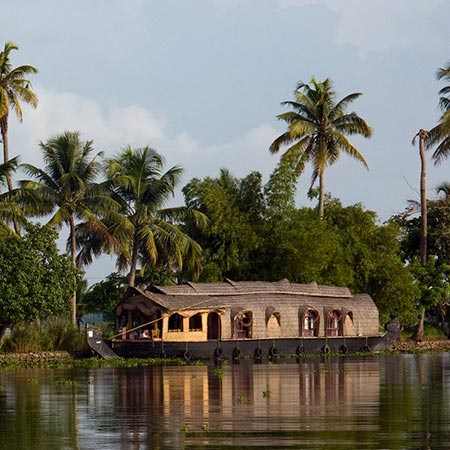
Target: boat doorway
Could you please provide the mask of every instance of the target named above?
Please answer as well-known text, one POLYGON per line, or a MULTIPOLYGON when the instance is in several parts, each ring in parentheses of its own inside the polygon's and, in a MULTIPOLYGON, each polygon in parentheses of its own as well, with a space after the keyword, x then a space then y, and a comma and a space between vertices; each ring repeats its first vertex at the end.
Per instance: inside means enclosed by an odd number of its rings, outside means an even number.
POLYGON ((220 339, 220 318, 218 313, 214 312, 208 314, 207 323, 207 339, 210 340, 215 340, 220 339))

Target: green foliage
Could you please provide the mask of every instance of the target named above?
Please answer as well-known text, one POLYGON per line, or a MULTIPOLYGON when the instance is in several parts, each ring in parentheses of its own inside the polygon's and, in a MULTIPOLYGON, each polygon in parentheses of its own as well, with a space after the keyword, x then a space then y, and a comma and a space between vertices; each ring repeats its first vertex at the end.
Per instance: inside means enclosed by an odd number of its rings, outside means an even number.
MULTIPOLYGON (((442 262, 450 263, 450 203, 446 197, 442 200, 430 200, 427 203, 428 235, 427 244, 428 242, 428 254, 436 257, 442 262)), ((401 241, 403 254, 406 260, 410 261, 419 256, 420 240, 420 226, 421 222, 420 218, 407 212, 394 218, 399 225, 403 233, 401 241)))
POLYGON ((186 230, 199 243, 203 250, 204 261, 200 279, 204 281, 220 280, 226 277, 240 278, 245 273, 251 272, 250 254, 259 244, 255 228, 261 223, 264 212, 261 182, 261 175, 255 172, 240 180, 236 179, 226 170, 222 169, 219 177, 214 179, 209 177, 202 180, 196 179, 191 180, 183 189, 187 206, 201 211, 210 219, 204 230, 199 230, 190 220, 186 224, 186 230))
POLYGON ((83 248, 83 257, 88 263, 94 256, 106 251, 118 255, 117 264, 119 270, 129 269, 128 283, 134 287, 135 283, 139 262, 145 273, 148 269, 158 272, 173 272, 187 266, 193 274, 198 273, 201 250, 199 245, 180 229, 179 223, 184 220, 192 220, 198 226, 203 226, 207 218, 190 208, 182 207, 164 208, 167 201, 171 197, 182 173, 182 168, 174 166, 164 172, 164 161, 161 155, 149 147, 134 149, 128 146, 117 157, 107 160, 104 167, 110 196, 120 205, 118 211, 112 210, 102 215, 102 222, 107 228, 92 227, 89 223, 79 229, 80 237, 79 243, 83 248))
POLYGON ((295 169, 290 157, 283 157, 270 177, 270 178, 264 189, 264 195, 266 196, 268 215, 278 217, 295 210, 295 195, 297 178, 295 174, 295 169))
POLYGON ((426 265, 422 266, 416 258, 411 264, 411 270, 415 277, 420 293, 420 305, 428 309, 438 306, 442 302, 447 303, 450 297, 450 266, 439 262, 438 258, 434 257, 430 257, 426 265))
MULTIPOLYGON (((360 205, 344 207, 336 200, 327 197, 327 207, 324 219, 319 218, 315 210, 308 208, 296 209, 293 204, 294 183, 290 171, 280 164, 265 187, 261 187, 260 178, 251 174, 242 180, 232 177, 227 170, 222 170, 219 178, 192 179, 183 190, 187 204, 204 212, 210 218, 209 226, 204 230, 195 232, 195 240, 201 244, 204 254, 204 265, 199 279, 206 281, 217 281, 227 277, 238 280, 275 280, 286 278, 293 282, 305 283, 314 282, 348 287, 354 292, 366 292, 371 295, 379 308, 381 320, 385 322, 395 316, 399 316, 404 324, 412 323, 415 319, 419 290, 410 269, 403 263, 399 242, 400 230, 395 223, 381 225, 377 223, 376 214, 366 210, 360 205), (252 184, 251 194, 258 200, 254 202, 242 202, 242 188, 252 184), (287 191, 283 192, 283 182, 287 184, 287 191)), ((193 231, 187 223, 188 233, 193 231)))
POLYGON ((339 239, 335 232, 328 225, 325 221, 319 219, 313 209, 303 208, 281 218, 276 218, 267 221, 263 230, 263 245, 254 260, 258 269, 258 278, 272 280, 287 278, 291 281, 304 283, 314 281, 322 283, 346 284, 345 274, 340 273, 340 267, 338 262, 342 260, 339 239))
POLYGON ((345 208, 335 201, 327 207, 326 221, 331 224, 339 235, 342 248, 345 254, 343 263, 345 271, 349 277, 347 284, 353 291, 369 293, 374 299, 380 311, 381 321, 385 322, 395 316, 400 317, 404 323, 412 323, 415 319, 415 305, 418 298, 419 292, 409 268, 405 266, 402 260, 398 237, 400 232, 397 226, 392 223, 381 225, 376 224, 376 216, 374 212, 364 210, 359 204, 345 208))
POLYGON ((108 319, 112 319, 114 310, 121 298, 126 287, 127 283, 126 277, 118 273, 112 273, 106 277, 106 279, 93 285, 83 294, 82 301, 82 307, 83 313, 104 313, 108 319))
MULTIPOLYGON (((447 158, 450 153, 450 84, 446 84, 439 92, 440 95, 439 104, 442 114, 437 125, 428 132, 427 147, 437 146, 436 147, 433 154, 433 158, 436 165, 441 163, 445 159, 447 158)), ((450 62, 448 62, 446 67, 440 68, 437 73, 437 78, 446 82, 450 82, 450 62)))
POLYGON ((11 324, 26 320, 33 320, 53 315, 63 315, 69 311, 69 300, 74 287, 74 272, 68 256, 59 254, 55 241, 57 234, 51 227, 30 226, 24 236, 2 240, 0 244, 0 325, 11 324))
POLYGON ((2 350, 6 352, 23 353, 49 351, 69 351, 82 350, 86 348, 86 343, 84 333, 73 326, 67 318, 54 317, 41 322, 37 321, 29 322, 21 322, 15 325, 12 330, 11 335, 6 338, 2 346, 2 350))

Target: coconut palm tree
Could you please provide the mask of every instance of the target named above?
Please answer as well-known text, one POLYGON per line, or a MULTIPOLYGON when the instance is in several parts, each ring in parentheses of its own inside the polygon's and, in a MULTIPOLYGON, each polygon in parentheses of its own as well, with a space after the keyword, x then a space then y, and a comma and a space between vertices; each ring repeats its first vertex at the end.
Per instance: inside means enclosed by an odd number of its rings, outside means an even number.
POLYGON ((370 138, 372 130, 363 119, 354 112, 347 113, 346 109, 348 105, 359 97, 362 93, 352 93, 337 101, 331 80, 327 78, 323 82, 319 82, 313 77, 310 84, 299 82, 295 94, 295 100, 282 102, 282 105, 290 106, 293 110, 276 116, 287 123, 287 131, 274 140, 269 149, 272 153, 276 153, 283 147, 287 147, 282 157, 289 160, 295 167, 296 175, 299 176, 308 162, 312 163, 313 169, 311 189, 318 178, 319 181, 319 214, 322 219, 324 212, 324 173, 326 168, 336 162, 342 151, 359 161, 367 168, 367 163, 362 155, 348 140, 346 136, 355 134, 370 138))
MULTIPOLYGON (((450 152, 450 84, 448 84, 439 91, 440 97, 439 104, 442 114, 437 125, 429 131, 426 144, 428 148, 436 146, 432 157, 436 166, 449 156, 450 152)), ((450 62, 448 62, 447 66, 439 69, 436 75, 439 80, 450 82, 450 62)))
MULTIPOLYGON (((27 223, 23 209, 18 206, 14 199, 14 196, 7 192, 2 192, 0 195, 0 235, 8 237, 17 234, 11 226, 16 226, 19 224, 23 224, 27 223)), ((14 157, 4 164, 0 164, 0 188, 7 187, 7 180, 16 170, 18 166, 18 157, 14 157)))
MULTIPOLYGON (((419 151, 421 162, 420 193, 421 222, 420 237, 420 261, 422 266, 425 267, 428 261, 428 221, 427 204, 426 181, 426 165, 425 142, 428 137, 428 131, 421 129, 414 137, 412 143, 414 145, 417 138, 419 138, 419 151)), ((420 311, 419 322, 414 334, 415 340, 421 340, 424 332, 424 327, 425 309, 423 306, 420 311)))
POLYGON ((83 248, 81 255, 87 263, 92 257, 106 251, 115 252, 118 256, 118 268, 122 270, 129 269, 128 284, 135 287, 138 262, 144 267, 164 267, 170 270, 179 269, 185 264, 195 267, 198 272, 201 250, 197 243, 182 231, 178 224, 188 217, 193 218, 200 226, 205 225, 205 215, 186 207, 163 208, 172 195, 182 172, 180 167, 174 166, 163 172, 164 161, 160 154, 149 147, 134 149, 128 146, 116 157, 106 161, 105 171, 112 197, 121 205, 119 213, 108 214, 101 219, 107 226, 113 239, 106 241, 106 235, 100 235, 88 224, 80 227, 80 244, 83 248))
MULTIPOLYGON (((10 109, 14 112, 19 121, 22 121, 23 116, 22 111, 21 102, 28 104, 35 108, 38 103, 38 97, 32 89, 30 81, 27 79, 27 75, 36 73, 37 69, 30 65, 24 65, 13 68, 10 59, 10 54, 12 50, 17 50, 18 46, 10 42, 6 42, 4 49, 0 54, 0 129, 3 146, 3 160, 5 164, 9 159, 8 126, 8 120, 10 109)), ((12 183, 11 176, 8 174, 7 179, 8 190, 12 191, 12 183)))
POLYGON ((450 182, 441 182, 436 188, 436 192, 439 196, 439 194, 443 194, 443 198, 444 202, 448 203, 450 200, 450 182))
MULTIPOLYGON (((76 219, 91 220, 97 228, 102 226, 96 215, 100 214, 107 210, 113 210, 117 205, 95 180, 101 168, 101 162, 97 159, 101 153, 92 156, 94 150, 91 141, 81 142, 79 133, 67 131, 39 144, 43 153, 44 165, 43 169, 27 164, 22 165, 23 169, 33 180, 20 181, 20 189, 16 191, 18 200, 25 206, 28 213, 33 216, 44 216, 51 215, 48 223, 59 228, 66 224, 69 228, 68 249, 72 258, 73 266, 76 267, 76 219)), ((76 292, 72 299, 72 321, 76 324, 76 292)))

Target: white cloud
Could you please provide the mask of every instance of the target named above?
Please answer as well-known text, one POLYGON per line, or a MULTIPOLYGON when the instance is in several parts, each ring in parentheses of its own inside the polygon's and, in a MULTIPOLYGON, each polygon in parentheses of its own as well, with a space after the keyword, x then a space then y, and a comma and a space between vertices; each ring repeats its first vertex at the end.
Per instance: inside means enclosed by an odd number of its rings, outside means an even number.
POLYGON ((173 134, 169 132, 168 120, 160 114, 136 105, 103 105, 70 92, 55 92, 41 87, 37 89, 40 101, 37 110, 26 108, 24 114, 24 121, 21 125, 11 116, 10 137, 11 157, 20 154, 21 161, 37 165, 41 164, 39 142, 65 131, 80 131, 83 139, 93 139, 95 149, 104 151, 110 157, 128 144, 134 147, 149 145, 164 155, 168 165, 179 165, 185 168, 186 179, 196 176, 216 175, 221 167, 227 167, 238 176, 245 176, 252 167, 266 174, 270 172, 274 164, 274 158, 269 155, 267 148, 278 132, 271 126, 264 125, 254 128, 228 142, 206 146, 201 144, 187 131, 173 134))
POLYGON ((164 118, 138 106, 124 106, 110 105, 104 106, 75 94, 67 92, 59 93, 39 88, 39 105, 36 110, 26 109, 23 123, 19 124, 12 118, 11 123, 11 154, 20 154, 23 161, 35 163, 39 161, 38 141, 44 141, 56 134, 61 133, 66 130, 81 131, 83 139, 93 139, 96 148, 112 152, 116 152, 122 147, 128 144, 135 146, 149 145, 153 142, 160 142, 166 140, 166 122, 164 118))
POLYGON ((366 56, 368 52, 373 51, 385 50, 396 47, 401 47, 418 43, 426 36, 433 32, 432 19, 433 9, 444 3, 446 0, 372 0, 368 1, 356 0, 278 0, 281 8, 296 8, 314 4, 324 4, 339 17, 336 40, 340 44, 349 44, 357 48, 362 56, 366 56))

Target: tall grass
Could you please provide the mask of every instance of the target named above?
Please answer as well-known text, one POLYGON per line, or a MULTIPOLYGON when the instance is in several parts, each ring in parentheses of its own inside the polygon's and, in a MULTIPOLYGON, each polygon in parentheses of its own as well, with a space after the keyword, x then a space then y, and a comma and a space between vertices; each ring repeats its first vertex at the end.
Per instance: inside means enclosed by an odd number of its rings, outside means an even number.
POLYGON ((27 353, 31 352, 50 351, 76 351, 86 349, 86 344, 84 330, 80 331, 72 325, 70 321, 64 318, 53 318, 40 322, 32 322, 22 323, 15 325, 11 332, 10 336, 5 338, 1 350, 5 352, 27 353))

